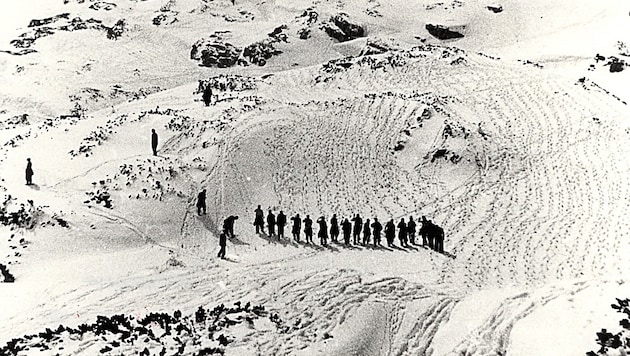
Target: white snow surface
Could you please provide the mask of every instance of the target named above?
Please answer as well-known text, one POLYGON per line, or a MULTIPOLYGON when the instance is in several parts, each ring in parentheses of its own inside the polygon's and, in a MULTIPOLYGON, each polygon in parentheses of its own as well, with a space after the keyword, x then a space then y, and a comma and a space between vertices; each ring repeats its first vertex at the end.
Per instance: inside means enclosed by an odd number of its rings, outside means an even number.
MULTIPOLYGON (((629 69, 614 74, 593 58, 598 54, 629 60, 620 44, 630 42, 630 4, 626 1, 402 1, 398 0, 276 1, 143 1, 109 0, 117 6, 109 11, 88 8, 99 1, 28 1, 3 6, 0 50, 17 51, 7 42, 27 30, 29 20, 69 12, 71 17, 101 19, 108 27, 124 17, 129 29, 117 40, 109 40, 101 30, 59 31, 34 43, 36 52, 20 56, 0 52, 0 185, 3 195, 16 199, 11 208, 30 199, 42 210, 34 229, 1 229, 0 260, 15 275, 16 283, 0 283, 0 346, 16 337, 63 325, 94 322, 96 316, 123 313, 140 317, 151 312, 194 312, 198 307, 243 301, 264 305, 293 327, 287 333, 253 332, 228 348, 228 354, 311 355, 579 355, 595 348, 595 331, 618 328, 619 318, 609 306, 618 298, 629 298, 630 207, 630 172, 629 69), (445 255, 417 246, 403 250, 333 244, 327 248, 255 235, 252 223, 256 205, 289 215, 348 217, 356 213, 383 221, 425 215, 446 229, 445 255), (281 24, 287 24, 288 40, 264 67, 204 68, 189 58, 192 43, 219 30, 228 41, 242 47, 262 39, 281 24), (338 44, 317 27, 339 11, 367 27, 367 37, 338 44), (255 85, 249 90, 218 92, 216 105, 205 107, 196 91, 199 80, 230 74, 255 85), (236 238, 228 240, 227 260, 217 259, 219 228, 227 215, 237 215, 236 238), (424 30, 427 22, 463 28, 464 39, 439 41, 424 30), (309 39, 299 40, 300 15, 311 6, 320 14, 309 39), (368 39, 392 44, 392 50, 382 54, 359 56, 368 39), (88 201, 87 193, 106 188, 111 195, 112 209, 88 201), (196 217, 195 196, 203 187, 208 190, 208 215, 196 217), (82 119, 63 118, 73 107, 72 94, 87 111, 82 119), (35 186, 24 186, 25 158, 33 160, 35 186), (150 128, 160 134, 159 156, 150 155, 150 128), (130 93, 157 87, 137 100, 114 94, 116 87, 130 93), (179 20, 157 27, 150 22, 160 12, 179 20), (103 138, 85 154, 68 154, 90 143, 97 132, 103 138), (10 119, 28 113, 28 125, 9 125, 10 119), (69 228, 44 224, 57 216, 69 222, 69 228), (439 149, 447 150, 447 159, 431 157, 439 149), (488 5, 503 7, 499 14, 487 10, 488 5)), ((83 340, 73 352, 91 354, 101 340, 83 340)))

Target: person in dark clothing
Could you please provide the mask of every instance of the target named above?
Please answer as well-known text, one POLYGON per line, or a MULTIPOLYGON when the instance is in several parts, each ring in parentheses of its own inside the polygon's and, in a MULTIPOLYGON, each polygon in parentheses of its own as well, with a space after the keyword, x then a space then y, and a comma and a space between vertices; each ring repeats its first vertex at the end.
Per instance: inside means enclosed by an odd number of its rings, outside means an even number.
POLYGON ((198 195, 197 203, 196 204, 198 216, 207 214, 206 213, 206 189, 203 189, 198 195))
POLYGON ((363 227, 363 223, 362 219, 359 214, 355 214, 357 215, 351 220, 354 222, 353 231, 353 242, 355 245, 360 243, 360 235, 363 227))
POLYGON ((152 129, 152 133, 151 137, 153 155, 156 156, 157 156, 158 137, 157 132, 156 134, 155 129, 152 129))
POLYGON ((267 217, 268 231, 269 237, 271 237, 275 235, 275 231, 276 219, 275 215, 272 212, 272 210, 269 210, 267 217))
POLYGON ((295 241, 298 242, 300 241, 300 235, 301 225, 302 221, 299 214, 296 214, 296 216, 290 218, 293 222, 292 230, 292 234, 295 241))
POLYGON ((26 179, 26 185, 33 185, 32 178, 34 174, 32 167, 32 163, 30 158, 27 158, 27 164, 25 173, 26 179))
POLYGON ((304 220, 303 219, 304 227, 304 231, 306 239, 306 243, 313 243, 312 237, 313 233, 312 225, 313 221, 310 218, 308 214, 304 220))
POLYGON ((333 215, 330 221, 330 235, 331 239, 333 242, 337 242, 339 234, 339 228, 338 221, 335 213, 333 215))
POLYGON ((323 246, 327 246, 328 233, 328 229, 326 221, 323 215, 319 218, 318 218, 317 222, 319 225, 318 237, 320 238, 320 244, 323 246))
POLYGON ((352 227, 352 225, 346 217, 342 223, 342 229, 344 237, 344 241, 345 245, 349 245, 350 243, 350 238, 352 227))
POLYGON ((264 213, 261 208, 261 205, 258 205, 257 209, 255 209, 255 216, 254 225, 256 229, 256 234, 260 234, 260 233, 264 232, 264 213))
POLYGON ((204 91, 202 97, 203 100, 205 104, 205 106, 209 106, 212 100, 212 89, 210 83, 208 83, 204 89, 204 91))
POLYGON ((235 236, 234 231, 234 223, 238 218, 238 216, 230 216, 224 220, 223 226, 224 232, 228 238, 232 238, 235 236))
POLYGON ((412 216, 409 217, 409 221, 407 224, 407 232, 409 240, 412 245, 415 245, 416 224, 414 221, 412 216))
POLYGON ((401 246, 407 246, 407 227, 403 217, 398 224, 398 227, 399 231, 398 236, 400 243, 401 246))
POLYGON ((370 220, 368 219, 367 218, 363 226, 363 245, 368 245, 370 241, 371 232, 370 227, 370 220))
POLYGON ((224 232, 225 233, 221 233, 219 237, 219 243, 220 249, 217 256, 218 257, 222 259, 225 259, 226 249, 226 233, 224 232))
POLYGON ((286 216, 283 212, 281 210, 277 217, 276 221, 278 233, 278 238, 284 238, 284 227, 286 224, 287 220, 286 216))
POLYGON ((421 219, 421 223, 422 225, 419 231, 419 232, 422 237, 422 245, 427 247, 428 243, 428 237, 430 228, 428 220, 427 221, 426 216, 422 216, 421 219))
POLYGON ((427 239, 428 237, 428 245, 430 249, 434 249, 434 243, 435 233, 436 227, 431 220, 428 220, 427 224, 428 226, 427 239))
POLYGON ((395 227, 393 219, 390 219, 387 223, 385 227, 385 236, 387 241, 388 247, 392 247, 393 245, 394 240, 395 236, 395 227))
POLYGON ((444 231, 442 227, 435 225, 434 226, 434 234, 435 238, 434 249, 435 251, 440 253, 444 253, 444 249, 443 245, 444 241, 444 231))
POLYGON ((381 236, 382 226, 376 217, 375 216, 374 221, 371 225, 373 231, 374 239, 374 246, 380 246, 381 244, 381 236))

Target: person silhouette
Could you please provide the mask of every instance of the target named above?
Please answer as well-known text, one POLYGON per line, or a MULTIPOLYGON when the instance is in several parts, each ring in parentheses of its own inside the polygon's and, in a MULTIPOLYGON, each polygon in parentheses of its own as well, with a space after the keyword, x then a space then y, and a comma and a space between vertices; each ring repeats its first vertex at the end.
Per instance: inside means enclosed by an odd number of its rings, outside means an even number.
POLYGON ((398 226, 399 231, 398 236, 400 243, 401 246, 407 246, 407 226, 404 220, 404 218, 401 218, 401 219, 397 226, 398 226))
POLYGON ((311 220, 308 214, 304 220, 303 219, 304 225, 304 230, 306 238, 306 243, 313 243, 312 237, 313 233, 312 224, 313 223, 312 218, 311 220))
POLYGON ((323 246, 327 246, 328 232, 327 223, 324 216, 322 216, 316 220, 319 225, 318 237, 320 238, 320 244, 323 246))
POLYGON ((156 156, 157 156, 158 137, 157 132, 156 134, 155 129, 152 129, 151 141, 152 145, 153 155, 156 156))
POLYGON ((286 216, 283 212, 281 210, 277 217, 276 221, 278 234, 278 239, 286 237, 284 235, 284 227, 286 224, 287 220, 286 216))
POLYGON ((363 221, 359 214, 355 214, 357 215, 351 220, 354 222, 353 231, 353 242, 355 245, 360 243, 360 235, 363 228, 363 221))
POLYGON ((32 185, 32 178, 34 174, 32 167, 32 163, 30 158, 27 158, 27 164, 25 173, 26 179, 26 185, 32 185))
POLYGON ((293 222, 292 230, 292 234, 295 241, 298 242, 300 241, 300 233, 301 225, 302 221, 299 214, 296 214, 296 216, 290 218, 293 222))
POLYGON ((239 216, 230 216, 224 220, 223 228, 225 233, 227 237, 231 238, 235 237, 234 230, 234 224, 236 219, 237 221, 238 217, 239 216))
POLYGON ((390 219, 387 223, 385 227, 385 236, 387 241, 388 247, 392 247, 393 245, 394 240, 395 236, 395 225, 393 219, 390 219))
POLYGON ((409 217, 409 221, 407 224, 407 231, 409 240, 412 245, 415 245, 416 224, 414 221, 412 216, 409 217))
POLYGON ((264 232, 264 213, 261 208, 261 205, 258 205, 257 209, 255 209, 255 216, 254 225, 256 229, 256 234, 260 234, 260 233, 264 232))
POLYGON ((275 215, 272 212, 272 210, 269 210, 267 217, 267 220, 269 237, 271 237, 275 235, 275 231, 276 221, 275 215))
POLYGON ((218 257, 222 259, 225 259, 226 249, 226 233, 224 232, 220 234, 219 239, 219 243, 220 249, 217 256, 218 257))
POLYGON ((381 232, 383 227, 376 217, 375 216, 374 221, 371 225, 373 231, 374 241, 374 246, 380 246, 381 244, 381 232))
POLYGON ((202 97, 202 98, 204 102, 205 106, 209 106, 212 100, 212 96, 213 94, 212 90, 211 85, 212 84, 208 83, 204 90, 202 97))
POLYGON ((368 245, 370 241, 371 232, 370 227, 370 219, 366 219, 363 228, 363 245, 368 245))
POLYGON ((352 229, 352 225, 348 219, 346 217, 342 223, 342 229, 344 240, 344 244, 349 246, 350 242, 350 238, 352 229))
POLYGON ((198 195, 196 206, 198 215, 205 215, 206 213, 206 189, 203 189, 198 195))
POLYGON ((331 239, 333 242, 337 242, 339 234, 339 227, 337 217, 334 213, 330 221, 330 235, 331 239))

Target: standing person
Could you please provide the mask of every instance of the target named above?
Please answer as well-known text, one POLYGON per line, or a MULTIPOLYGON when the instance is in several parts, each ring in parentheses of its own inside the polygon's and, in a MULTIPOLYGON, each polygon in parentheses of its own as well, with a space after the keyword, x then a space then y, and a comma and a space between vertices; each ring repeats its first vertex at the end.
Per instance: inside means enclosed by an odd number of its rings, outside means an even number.
POLYGON ((224 230, 225 235, 229 238, 231 238, 235 237, 234 230, 234 223, 238 218, 238 216, 230 216, 224 220, 223 228, 224 230))
POLYGON ((276 220, 275 216, 272 212, 272 210, 269 210, 267 217, 267 220, 269 237, 271 237, 275 235, 275 230, 276 220))
POLYGON ((395 227, 393 219, 390 219, 387 223, 385 227, 385 236, 387 241, 388 247, 392 247, 395 236, 395 227))
POLYGON ((312 226, 313 221, 310 218, 308 214, 307 214, 306 218, 303 220, 304 224, 304 230, 306 238, 306 243, 313 243, 312 237, 313 233, 312 226))
POLYGON ((211 83, 208 83, 204 89, 204 91, 202 97, 206 107, 209 106, 212 100, 212 96, 213 94, 211 86, 211 83))
POLYGON ((278 239, 286 237, 284 235, 284 227, 286 224, 287 220, 286 215, 283 214, 283 210, 278 215, 276 220, 278 232, 278 239))
POLYGON ((33 185, 32 178, 34 174, 32 167, 32 163, 30 158, 27 158, 27 163, 25 172, 26 180, 26 185, 33 185))
POLYGON ((421 222, 422 226, 420 228, 419 232, 422 237, 422 246, 427 246, 428 244, 428 237, 430 228, 428 220, 427 221, 426 216, 422 216, 421 218, 421 222))
POLYGON ((291 217, 291 219, 293 222, 292 230, 292 234, 295 241, 298 242, 300 241, 300 235, 301 223, 302 221, 300 217, 299 213, 295 215, 297 216, 291 217))
POLYGON ((339 228, 338 221, 335 213, 333 215, 330 221, 330 235, 331 239, 333 242, 337 242, 339 234, 339 228))
POLYGON ((224 232, 220 234, 219 239, 219 243, 220 249, 217 256, 218 257, 222 259, 225 259, 226 249, 226 233, 224 232))
POLYGON ((327 246, 328 232, 327 224, 324 216, 320 216, 322 217, 318 218, 317 222, 319 225, 318 237, 320 238, 320 244, 323 246, 327 246))
POLYGON ((428 223, 427 234, 428 240, 428 244, 430 249, 435 249, 434 241, 435 235, 436 237, 437 226, 433 224, 432 220, 428 220, 427 225, 428 223))
POLYGON ((198 195, 196 206, 197 208, 197 212, 199 216, 207 214, 206 213, 206 189, 203 189, 198 195))
POLYGON ((350 243, 350 238, 352 227, 352 225, 346 217, 342 223, 342 229, 344 237, 344 243, 345 245, 349 245, 350 243))
POLYGON ((254 225, 256 229, 256 234, 260 234, 260 233, 264 232, 264 213, 261 208, 261 205, 258 205, 257 209, 255 209, 255 216, 254 225))
POLYGON ((407 224, 407 231, 409 240, 411 244, 411 245, 415 245, 416 224, 414 221, 412 216, 409 217, 409 221, 407 224))
POLYGON ((363 245, 368 245, 370 241, 371 230, 370 229, 370 220, 368 219, 367 218, 363 226, 363 245))
POLYGON ((403 218, 402 217, 398 225, 398 227, 399 231, 398 236, 401 246, 408 246, 407 243, 407 226, 403 218))
POLYGON ((152 133, 151 138, 153 154, 155 156, 157 156, 158 136, 157 133, 156 134, 155 129, 152 129, 152 133))
POLYGON ((351 220, 354 221, 353 232, 353 242, 355 245, 360 243, 360 235, 363 227, 363 223, 362 219, 359 214, 355 214, 357 215, 351 220))
POLYGON ((371 224, 373 232, 374 238, 374 246, 380 246, 381 244, 381 236, 382 226, 376 217, 374 219, 374 223, 371 224))
POLYGON ((444 244, 444 231, 442 227, 435 225, 434 229, 435 239, 435 246, 434 250, 440 253, 444 253, 443 242, 444 244))

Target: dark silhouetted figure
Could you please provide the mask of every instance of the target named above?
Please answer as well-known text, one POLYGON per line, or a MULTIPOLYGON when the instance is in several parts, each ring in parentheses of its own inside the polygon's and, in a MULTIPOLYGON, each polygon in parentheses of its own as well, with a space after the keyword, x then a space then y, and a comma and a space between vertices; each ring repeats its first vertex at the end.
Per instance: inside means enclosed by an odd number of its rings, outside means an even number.
POLYGON ((261 208, 261 205, 258 205, 257 209, 255 209, 255 216, 254 225, 256 229, 256 233, 259 234, 263 232, 264 232, 264 213, 261 208))
POLYGON ((217 256, 218 257, 222 259, 225 259, 226 249, 226 233, 224 232, 225 233, 221 233, 219 237, 219 243, 220 249, 217 256))
POLYGON ((278 233, 278 238, 284 238, 284 226, 286 225, 287 221, 286 215, 281 210, 277 217, 276 221, 278 233))
POLYGON ((30 158, 27 158, 27 163, 25 173, 26 181, 26 185, 33 185, 32 178, 34 174, 32 167, 32 163, 30 158))
POLYGON ((374 239, 374 246, 380 246, 381 244, 381 232, 383 227, 376 217, 375 219, 374 217, 374 221, 371 225, 373 231, 374 239))
POLYGON ((330 221, 330 235, 331 239, 334 243, 338 241, 339 232, 339 228, 338 221, 335 213, 333 215, 330 221))
POLYGON ((156 134, 155 129, 152 129, 152 133, 151 138, 152 147, 153 155, 156 156, 157 156, 158 137, 157 132, 156 134))
POLYGON ((355 214, 357 215, 351 220, 354 222, 353 231, 353 242, 355 245, 360 243, 360 235, 363 227, 363 223, 362 219, 359 214, 355 214))
POLYGON ((210 83, 208 83, 204 90, 202 97, 203 100, 205 104, 205 106, 209 106, 211 104, 212 98, 212 89, 210 83))
POLYGON ((388 247, 394 246, 393 245, 393 244, 395 236, 395 227, 393 219, 390 219, 387 223, 385 227, 385 236, 387 241, 388 247))
POLYGON ((308 214, 304 220, 303 219, 304 227, 304 231, 307 243, 313 243, 312 237, 313 233, 312 225, 313 221, 310 218, 308 214))
POLYGON ((301 225, 302 221, 299 214, 296 214, 296 216, 290 218, 293 222, 292 230, 292 234, 295 241, 298 242, 300 241, 300 235, 301 225))
POLYGON ((223 226, 224 232, 227 236, 228 238, 232 238, 235 236, 234 231, 234 223, 238 218, 238 216, 230 216, 224 220, 223 226))
POLYGON ((433 234, 435 239, 434 242, 434 249, 435 251, 440 253, 444 253, 444 249, 443 245, 444 241, 444 231, 442 227, 435 225, 433 225, 433 234))
POLYGON ((428 231, 427 235, 429 248, 431 249, 435 249, 434 240, 436 235, 435 232, 436 229, 434 228, 436 227, 431 220, 428 220, 427 224, 428 226, 428 231))
POLYGON ((429 223, 429 222, 426 218, 426 216, 422 216, 421 221, 422 226, 421 227, 419 231, 419 232, 422 237, 423 243, 422 241, 423 246, 427 246, 428 244, 428 237, 430 228, 429 223))
POLYGON ((326 221, 323 215, 319 218, 318 218, 317 222, 319 225, 318 237, 320 238, 320 244, 323 246, 327 246, 328 233, 328 229, 326 221))
POLYGON ((342 230, 344 238, 344 241, 345 245, 349 245, 350 243, 350 239, 352 227, 352 225, 348 219, 346 217, 342 223, 342 230))
POLYGON ((412 216, 409 217, 409 221, 407 224, 407 231, 409 240, 412 245, 416 244, 415 243, 416 228, 416 224, 414 221, 412 216))
POLYGON ((206 213, 206 189, 203 189, 198 195, 196 206, 198 215, 205 215, 206 213))
POLYGON ((276 216, 272 213, 272 210, 269 210, 267 217, 268 233, 270 238, 271 237, 275 235, 276 216))
POLYGON ((371 234, 370 225, 370 220, 368 219, 367 218, 363 226, 363 245, 368 245, 370 241, 371 234))
POLYGON ((397 227, 398 227, 399 231, 398 236, 401 246, 407 246, 407 227, 403 217, 401 219, 397 227))

